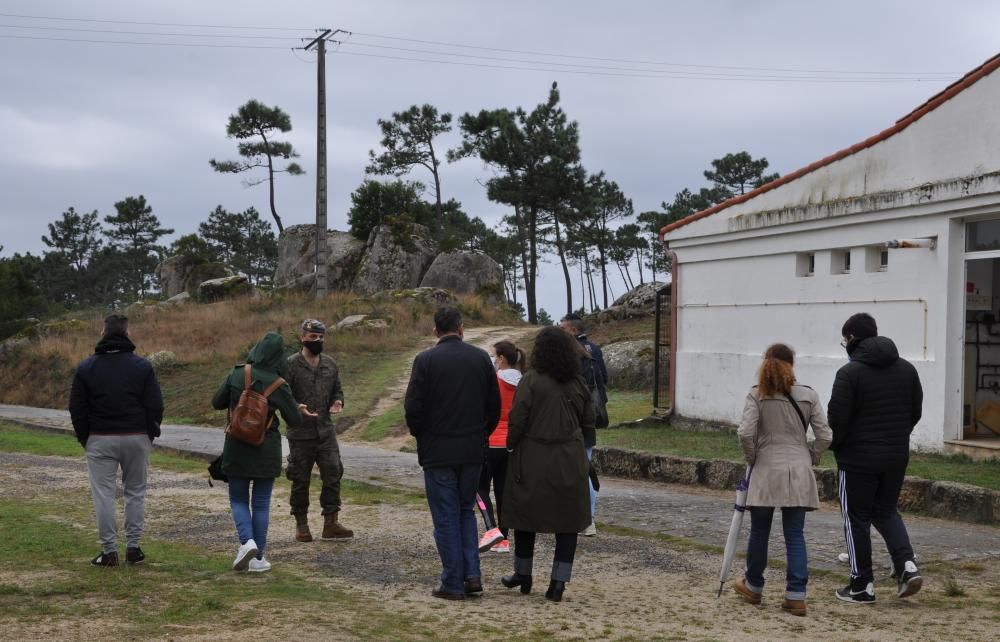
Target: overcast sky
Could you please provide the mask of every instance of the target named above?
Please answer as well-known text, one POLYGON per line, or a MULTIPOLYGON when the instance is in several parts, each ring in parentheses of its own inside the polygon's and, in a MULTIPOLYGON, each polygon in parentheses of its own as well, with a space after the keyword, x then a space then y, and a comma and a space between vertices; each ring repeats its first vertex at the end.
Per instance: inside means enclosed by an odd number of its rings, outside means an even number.
MULTIPOLYGON (((66 208, 112 214, 115 200, 143 193, 163 223, 181 234, 193 232, 217 204, 234 211, 253 206, 267 215, 267 187, 243 188, 240 177, 212 172, 207 159, 235 157, 235 143, 224 136, 228 116, 251 97, 286 110, 294 123, 290 138, 308 175, 281 179, 277 189, 278 211, 287 226, 314 221, 315 115, 315 55, 290 50, 320 26, 354 32, 328 59, 330 227, 345 230, 350 192, 363 180, 368 150, 379 146, 376 119, 425 101, 457 116, 484 108, 532 107, 545 99, 549 85, 558 80, 566 113, 580 124, 583 161, 589 172, 604 170, 634 202, 636 212, 657 208, 681 189, 705 186, 702 173, 712 159, 740 150, 767 157, 773 170, 784 174, 880 131, 964 73, 1000 51, 1000 2, 848 1, 833 3, 778 1, 477 1, 223 1, 3 0, 0 18, 0 123, 6 150, 0 155, 0 241, 5 253, 42 251, 41 234, 66 208), (55 39, 114 40, 156 44, 108 44, 55 39), (398 58, 446 59, 455 65, 398 58), (532 67, 536 70, 491 68, 473 65, 532 67), (194 43, 241 47, 194 47, 194 43), (227 25, 228 29, 188 25, 227 25)), ((477 160, 442 167, 443 196, 457 198, 469 214, 495 224, 507 209, 487 200, 481 182, 488 174, 477 160)), ((539 304, 557 317, 565 305, 559 264, 543 264, 539 304)), ((416 171, 411 177, 431 186, 430 176, 416 171)), ((460 137, 453 131, 441 147, 452 147, 460 137)), ((616 277, 614 294, 624 291, 616 277)))

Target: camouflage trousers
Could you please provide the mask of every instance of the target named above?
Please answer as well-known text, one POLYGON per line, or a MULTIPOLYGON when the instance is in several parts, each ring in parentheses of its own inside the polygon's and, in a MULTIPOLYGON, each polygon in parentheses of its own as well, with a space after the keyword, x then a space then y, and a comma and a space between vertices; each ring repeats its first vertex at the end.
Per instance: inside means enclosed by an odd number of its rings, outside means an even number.
POLYGON ((341 496, 340 492, 343 469, 336 433, 332 430, 321 431, 319 438, 313 439, 288 439, 290 451, 287 459, 286 476, 291 482, 290 506, 292 515, 308 513, 309 504, 309 491, 313 467, 318 464, 322 486, 320 496, 320 504, 324 515, 339 511, 341 507, 341 496))

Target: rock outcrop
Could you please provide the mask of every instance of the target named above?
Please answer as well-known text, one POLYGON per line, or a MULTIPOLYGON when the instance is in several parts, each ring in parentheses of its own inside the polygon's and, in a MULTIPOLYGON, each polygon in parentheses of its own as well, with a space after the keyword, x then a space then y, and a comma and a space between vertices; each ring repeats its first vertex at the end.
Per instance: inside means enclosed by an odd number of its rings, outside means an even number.
POLYGON ((154 273, 164 297, 171 298, 183 292, 193 292, 201 282, 233 275, 233 272, 221 263, 205 261, 182 255, 176 255, 167 258, 156 267, 154 273))
POLYGON ((419 286, 424 275, 437 255, 437 247, 426 227, 414 224, 408 234, 385 224, 373 229, 351 289, 362 294, 371 294, 384 290, 415 288, 419 286))
POLYGON ((483 293, 503 299, 503 274, 501 266, 489 256, 481 252, 467 251, 455 251, 440 254, 436 257, 420 283, 420 287, 431 287, 447 289, 460 294, 479 294, 483 293))
POLYGON ((643 340, 621 341, 602 346, 603 355, 608 372, 609 386, 617 389, 640 390, 647 390, 651 388, 653 383, 654 357, 654 340, 643 340))
POLYGON ((254 291, 246 276, 238 275, 204 281, 198 286, 196 299, 201 302, 209 302, 249 295, 254 291))
POLYGON ((651 282, 639 286, 624 294, 614 301, 613 306, 621 309, 624 318, 644 316, 651 316, 655 314, 657 293, 662 287, 669 284, 661 282, 651 282))
MULTIPOLYGON (((276 287, 312 291, 315 287, 314 261, 315 251, 315 224, 291 226, 283 231, 278 240, 278 265, 273 281, 276 287)), ((328 287, 332 290, 346 290, 350 289, 365 251, 366 243, 353 237, 350 233, 333 230, 327 230, 328 268, 328 287)))

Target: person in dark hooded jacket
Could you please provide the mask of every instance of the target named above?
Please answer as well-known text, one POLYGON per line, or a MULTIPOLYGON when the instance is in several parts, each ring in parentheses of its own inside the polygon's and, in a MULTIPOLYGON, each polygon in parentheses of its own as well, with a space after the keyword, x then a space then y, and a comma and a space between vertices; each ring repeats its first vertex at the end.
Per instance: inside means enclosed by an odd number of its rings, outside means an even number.
POLYGON ((859 313, 850 317, 842 327, 843 343, 851 361, 837 372, 828 408, 828 420, 833 433, 831 448, 837 459, 840 499, 851 571, 850 585, 836 592, 837 599, 854 603, 871 603, 875 601, 871 555, 870 529, 873 524, 883 538, 892 558, 898 597, 906 597, 918 592, 922 583, 906 528, 898 511, 898 501, 908 462, 910 434, 920 419, 923 396, 918 373, 912 364, 901 358, 892 340, 878 335, 875 319, 867 313, 859 313))

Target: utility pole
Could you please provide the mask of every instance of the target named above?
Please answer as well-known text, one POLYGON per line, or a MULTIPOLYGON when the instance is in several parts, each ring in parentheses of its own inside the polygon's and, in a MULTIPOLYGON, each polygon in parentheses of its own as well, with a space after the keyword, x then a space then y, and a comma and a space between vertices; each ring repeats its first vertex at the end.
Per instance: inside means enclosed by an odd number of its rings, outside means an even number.
POLYGON ((317 81, 317 144, 316 193, 316 246, 315 257, 316 299, 324 299, 329 293, 328 280, 327 207, 326 104, 326 82, 325 63, 326 43, 328 39, 343 30, 327 29, 303 48, 308 51, 315 46, 318 54, 317 81))

